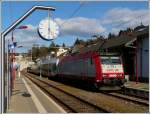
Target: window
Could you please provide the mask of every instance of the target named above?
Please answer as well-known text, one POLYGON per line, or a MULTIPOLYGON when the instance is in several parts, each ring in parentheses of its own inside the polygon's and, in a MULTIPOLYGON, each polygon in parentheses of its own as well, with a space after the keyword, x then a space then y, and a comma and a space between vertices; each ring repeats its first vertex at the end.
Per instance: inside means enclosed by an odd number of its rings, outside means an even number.
POLYGON ((101 57, 101 63, 104 64, 121 64, 120 58, 118 57, 101 57))

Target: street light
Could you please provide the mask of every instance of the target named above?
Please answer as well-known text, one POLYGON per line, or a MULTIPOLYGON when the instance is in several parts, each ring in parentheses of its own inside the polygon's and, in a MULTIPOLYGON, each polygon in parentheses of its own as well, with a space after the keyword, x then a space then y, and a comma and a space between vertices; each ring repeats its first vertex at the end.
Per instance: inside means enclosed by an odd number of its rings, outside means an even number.
POLYGON ((31 63, 32 61, 32 46, 31 48, 31 63))
POLYGON ((40 61, 40 79, 41 77, 41 59, 40 61))
POLYGON ((17 42, 14 42, 14 31, 17 29, 27 29, 27 26, 19 26, 18 28, 14 28, 12 31, 12 42, 13 44, 11 48, 12 48, 12 79, 13 77, 12 84, 13 82, 12 87, 13 89, 14 87, 14 83, 16 72, 15 73, 16 70, 14 66, 15 60, 15 47, 17 47, 17 42))
POLYGON ((22 48, 24 46, 19 46, 16 48, 22 48))
POLYGON ((20 26, 17 28, 14 28, 12 31, 12 43, 14 40, 14 36, 13 38, 14 32, 15 30, 18 29, 27 29, 29 27, 25 26, 20 26))
MULTIPOLYGON (((9 109, 10 101, 10 97, 12 94, 12 82, 11 78, 13 78, 9 75, 12 74, 10 72, 10 68, 12 70, 10 66, 11 65, 10 60, 10 55, 9 57, 10 53, 10 49, 11 50, 15 48, 15 45, 14 44, 10 44, 9 40, 8 39, 8 43, 7 47, 8 45, 7 49, 8 47, 7 52, 7 71, 8 75, 7 80, 7 96, 8 100, 7 101, 7 106, 9 109)), ((22 47, 24 46, 18 46, 18 48, 22 47)), ((16 41, 15 44, 17 43, 16 41)), ((19 74, 20 76, 20 71, 19 74)), ((12 63, 12 65, 13 65, 13 64, 12 63)))
MULTIPOLYGON (((18 76, 20 79, 20 65, 18 64, 19 65, 18 68, 18 76)), ((21 45, 19 46, 16 47, 18 48, 22 48, 24 46, 21 45)))
POLYGON ((7 101, 7 106, 9 110, 10 98, 10 97, 12 93, 11 89, 12 91, 10 84, 11 86, 11 82, 10 71, 9 73, 10 69, 10 56, 9 58, 10 51, 11 45, 10 47, 9 41, 10 40, 8 40, 7 44, 8 42, 7 46, 8 50, 7 48, 7 75, 8 73, 7 82, 7 96, 8 100, 7 101))

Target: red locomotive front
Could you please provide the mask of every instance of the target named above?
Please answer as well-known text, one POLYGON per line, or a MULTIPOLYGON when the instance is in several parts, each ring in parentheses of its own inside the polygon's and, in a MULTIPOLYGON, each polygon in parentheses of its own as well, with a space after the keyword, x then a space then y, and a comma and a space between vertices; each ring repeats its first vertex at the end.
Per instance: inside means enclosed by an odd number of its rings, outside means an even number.
POLYGON ((97 71, 96 80, 96 84, 100 87, 117 87, 115 88, 120 87, 118 88, 122 87, 125 81, 124 78, 125 78, 124 75, 123 64, 120 57, 119 56, 109 55, 111 54, 107 55, 109 54, 105 55, 102 55, 98 57, 94 58, 98 60, 96 61, 100 63, 98 64, 99 63, 94 63, 97 64, 96 67, 96 73, 97 71))

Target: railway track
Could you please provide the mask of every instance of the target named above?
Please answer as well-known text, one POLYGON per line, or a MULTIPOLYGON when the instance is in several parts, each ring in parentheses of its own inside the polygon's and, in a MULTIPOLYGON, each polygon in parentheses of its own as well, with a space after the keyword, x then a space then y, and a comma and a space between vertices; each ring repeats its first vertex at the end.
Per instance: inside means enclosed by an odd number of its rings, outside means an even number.
POLYGON ((149 101, 141 98, 138 98, 131 96, 126 95, 116 92, 107 93, 109 92, 103 92, 103 94, 114 97, 121 99, 126 100, 130 102, 136 103, 141 105, 148 106, 149 106, 149 101))
POLYGON ((24 75, 37 85, 48 94, 54 98, 59 102, 64 105, 67 109, 68 112, 76 112, 76 113, 80 112, 95 113, 99 113, 99 112, 103 113, 110 112, 106 110, 101 108, 96 105, 86 101, 87 100, 82 99, 67 92, 62 90, 61 89, 54 86, 48 83, 37 78, 33 78, 30 74, 30 76, 29 78, 29 74, 24 74, 24 75))
POLYGON ((118 91, 118 93, 129 96, 134 97, 141 99, 149 100, 149 92, 147 91, 139 90, 132 88, 128 88, 126 87, 120 91, 118 91))
POLYGON ((84 90, 80 90, 80 89, 77 91, 72 90, 72 87, 65 85, 61 83, 55 82, 56 84, 53 83, 53 81, 48 80, 45 78, 40 78, 37 76, 32 74, 26 73, 24 74, 32 81, 36 84, 48 94, 55 99, 56 99, 56 102, 60 103, 63 108, 66 109, 67 112, 102 112, 146 112, 148 111, 148 107, 149 105, 147 100, 137 98, 125 95, 118 93, 109 93, 91 92, 85 92, 84 90), (65 89, 66 87, 66 86, 70 88, 69 91, 65 89), (79 95, 84 93, 85 97, 81 95, 79 95), (42 84, 39 83, 44 83, 42 84), (77 93, 81 93, 79 94, 77 93), (63 105, 65 106, 62 106, 63 105))

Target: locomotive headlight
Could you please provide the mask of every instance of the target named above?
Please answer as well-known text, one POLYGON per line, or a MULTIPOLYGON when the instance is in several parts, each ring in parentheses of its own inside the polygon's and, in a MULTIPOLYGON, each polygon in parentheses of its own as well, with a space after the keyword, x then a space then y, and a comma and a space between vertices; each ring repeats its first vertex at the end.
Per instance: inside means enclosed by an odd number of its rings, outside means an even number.
POLYGON ((100 82, 100 80, 96 80, 96 82, 100 82))
POLYGON ((105 74, 103 74, 103 77, 107 77, 107 75, 105 74))
POLYGON ((123 75, 121 74, 116 75, 119 77, 120 77, 123 75))

